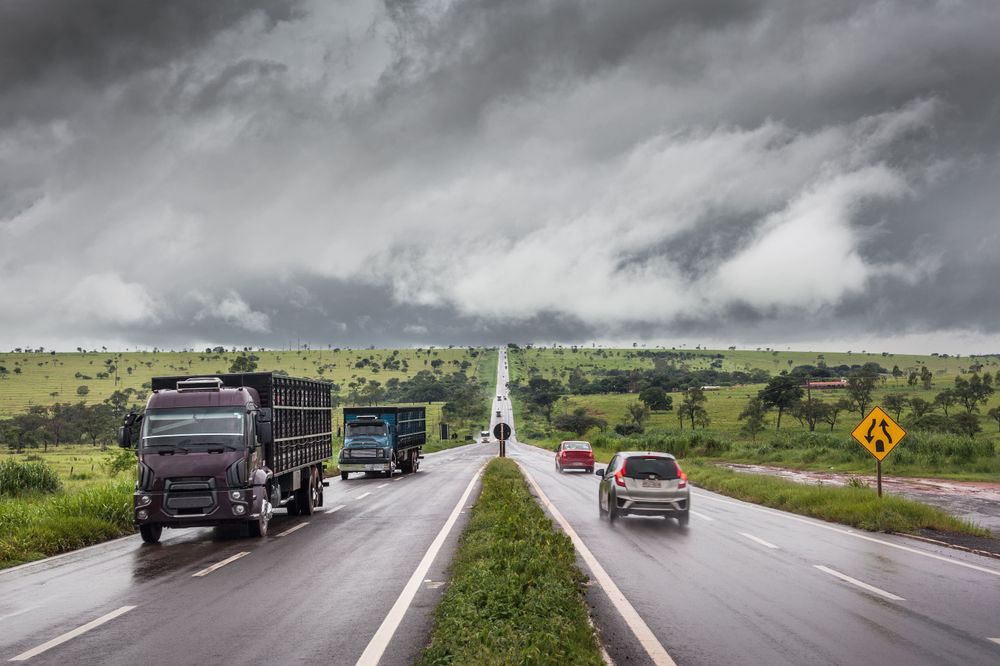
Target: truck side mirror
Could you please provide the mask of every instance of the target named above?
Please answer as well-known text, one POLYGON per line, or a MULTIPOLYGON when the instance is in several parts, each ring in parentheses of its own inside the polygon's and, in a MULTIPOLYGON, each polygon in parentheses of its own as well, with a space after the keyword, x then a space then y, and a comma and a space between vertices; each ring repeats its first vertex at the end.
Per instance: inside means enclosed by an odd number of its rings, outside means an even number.
POLYGON ((271 420, 271 410, 268 408, 261 408, 256 413, 256 427, 258 439, 265 445, 272 443, 273 437, 273 426, 271 420))
POLYGON ((125 425, 119 427, 118 436, 119 447, 127 449, 132 448, 131 443, 131 429, 125 425))

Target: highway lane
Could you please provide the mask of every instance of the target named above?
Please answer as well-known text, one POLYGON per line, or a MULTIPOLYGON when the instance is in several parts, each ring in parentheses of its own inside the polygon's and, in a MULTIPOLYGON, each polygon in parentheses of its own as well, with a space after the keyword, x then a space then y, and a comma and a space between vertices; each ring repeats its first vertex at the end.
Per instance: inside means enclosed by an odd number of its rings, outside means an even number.
MULTIPOLYGON (((613 525, 597 515, 598 476, 580 473, 557 473, 552 452, 518 442, 508 443, 508 455, 523 466, 574 531, 677 664, 1000 664, 1000 605, 1000 563, 992 559, 890 535, 874 534, 749 504, 700 489, 693 490, 691 524, 686 528, 663 518, 627 517, 613 525)), ((588 596, 594 620, 615 663, 651 663, 649 658, 599 585, 591 585, 588 596)), ((502 354, 499 375, 507 375, 502 354)))
MULTIPOLYGON (((509 443, 508 455, 524 466, 602 564, 678 664, 747 664, 980 664, 999 663, 1000 647, 988 639, 1000 635, 1000 566, 995 560, 887 535, 875 535, 759 507, 697 489, 693 496, 691 525, 686 529, 664 518, 628 517, 613 525, 598 517, 596 475, 555 472, 553 454, 521 443, 509 443), (835 574, 878 588, 878 592, 858 586, 835 574)), ((598 604, 595 620, 601 627, 601 612, 607 613, 606 604, 598 604)), ((624 656, 642 661, 644 657, 633 650, 624 656)))
MULTIPOLYGON (((89 664, 295 663, 311 661, 355 663, 368 645, 482 465, 495 453, 495 447, 480 443, 427 455, 418 473, 370 480, 354 474, 346 482, 334 477, 325 492, 324 507, 311 517, 290 517, 278 510, 268 538, 260 540, 226 537, 211 529, 165 531, 161 545, 143 545, 138 535, 0 573, 0 659, 8 660, 115 611, 123 613, 28 660, 32 663, 89 664)), ((438 556, 432 562, 381 659, 384 664, 412 664, 425 644, 457 540, 479 488, 476 482, 438 556)))

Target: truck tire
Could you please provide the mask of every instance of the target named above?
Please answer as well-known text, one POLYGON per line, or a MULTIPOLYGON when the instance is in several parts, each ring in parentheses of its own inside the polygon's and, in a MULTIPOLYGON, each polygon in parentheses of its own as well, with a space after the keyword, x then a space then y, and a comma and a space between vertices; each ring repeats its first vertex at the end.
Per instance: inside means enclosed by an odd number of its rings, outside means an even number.
POLYGON ((299 515, 307 516, 311 516, 317 503, 317 491, 315 482, 310 479, 310 483, 296 491, 295 498, 299 515))
POLYGON ((411 454, 401 462, 400 467, 401 472, 405 474, 413 472, 413 464, 414 458, 411 454))
POLYGON ((250 538, 262 538, 267 536, 269 522, 266 513, 262 510, 260 515, 257 520, 248 523, 248 530, 250 538))
POLYGON ((285 508, 287 509, 288 515, 293 516, 298 516, 300 512, 300 507, 298 501, 298 495, 297 491, 286 503, 285 508))
POLYGON ((348 479, 349 472, 343 472, 343 470, 340 474, 342 480, 345 481, 348 479))
POLYGON ((159 542, 163 529, 161 524, 152 523, 140 525, 140 532, 142 539, 145 543, 154 544, 159 542))

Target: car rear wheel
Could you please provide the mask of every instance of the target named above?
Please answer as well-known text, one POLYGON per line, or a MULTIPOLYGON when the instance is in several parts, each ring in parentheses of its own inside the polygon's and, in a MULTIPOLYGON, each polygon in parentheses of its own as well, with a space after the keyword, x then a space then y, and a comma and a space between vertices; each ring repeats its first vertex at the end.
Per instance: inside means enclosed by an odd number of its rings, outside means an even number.
POLYGON ((678 522, 681 526, 687 526, 689 523, 689 512, 690 511, 686 510, 682 513, 677 516, 678 522))
POLYGON ((153 523, 140 525, 140 532, 143 542, 153 544, 158 543, 161 537, 163 526, 160 524, 153 523))
POLYGON ((619 515, 616 498, 614 494, 609 492, 608 497, 608 508, 607 510, 609 522, 614 523, 619 515))

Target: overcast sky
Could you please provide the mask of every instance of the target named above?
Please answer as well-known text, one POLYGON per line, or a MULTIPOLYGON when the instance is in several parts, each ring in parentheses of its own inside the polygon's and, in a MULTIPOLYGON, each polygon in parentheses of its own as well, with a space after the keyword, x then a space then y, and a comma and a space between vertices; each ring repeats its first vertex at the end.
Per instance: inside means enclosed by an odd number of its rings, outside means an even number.
POLYGON ((283 346, 303 341, 315 346, 619 342, 963 353, 1000 352, 1000 9, 996 0, 578 1, 509 0, 438 2, 352 0, 165 2, 6 0, 0 4, 0 348, 283 346))

